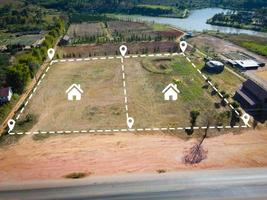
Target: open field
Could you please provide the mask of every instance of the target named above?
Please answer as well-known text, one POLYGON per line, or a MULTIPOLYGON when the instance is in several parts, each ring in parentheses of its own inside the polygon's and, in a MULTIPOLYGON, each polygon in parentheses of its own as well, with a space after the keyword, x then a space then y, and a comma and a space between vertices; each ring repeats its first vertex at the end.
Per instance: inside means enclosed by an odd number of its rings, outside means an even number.
POLYGON ((150 172, 158 173, 159 170, 168 172, 182 170, 209 169, 235 168, 258 167, 267 166, 267 138, 266 129, 264 130, 247 130, 242 132, 242 134, 235 134, 231 133, 206 139, 203 144, 204 151, 207 151, 207 158, 200 163, 195 165, 187 165, 182 162, 186 151, 196 143, 195 139, 184 140, 166 133, 153 133, 149 134, 141 133, 137 134, 125 133, 119 133, 111 135, 95 135, 87 134, 59 135, 40 141, 33 141, 31 136, 23 136, 18 142, 13 145, 5 146, 0 146, 0 182, 7 182, 31 180, 58 179, 62 178, 68 174, 76 172, 81 172, 89 176, 114 175, 118 174, 150 172))
POLYGON ((88 128, 100 128, 125 127, 125 116, 123 108, 123 95, 121 77, 121 70, 119 60, 97 62, 97 61, 73 63, 63 63, 55 65, 52 67, 43 83, 42 83, 22 116, 22 120, 18 124, 17 129, 22 130, 52 130, 71 129, 69 130, 88 128), (84 92, 81 101, 68 101, 65 92, 73 83, 80 84, 82 89, 84 92), (25 123, 29 117, 32 119, 25 123))
MULTIPOLYGON (((30 102, 17 125, 14 132, 55 131, 99 129, 121 129, 126 128, 126 121, 122 81, 121 63, 119 59, 114 59, 110 60, 106 60, 58 63, 52 66, 45 79, 30 102), (65 92, 69 86, 74 83, 80 84, 84 93, 81 101, 77 102, 68 101, 65 92)), ((199 111, 200 115, 194 126, 207 126, 208 120, 210 124, 215 126, 230 125, 231 115, 229 106, 220 106, 221 100, 218 96, 211 93, 208 89, 204 89, 205 81, 184 57, 179 56, 174 58, 138 58, 125 59, 124 63, 125 67, 128 101, 129 115, 135 119, 135 128, 172 127, 187 127, 191 126, 190 117, 190 112, 194 110, 199 111), (181 92, 177 101, 173 102, 168 101, 164 101, 162 91, 166 86, 174 81, 181 92), (148 69, 150 65, 155 68, 148 69)))
POLYGON ((202 88, 205 83, 201 76, 196 71, 184 57, 178 57, 168 60, 161 58, 147 58, 140 61, 135 59, 129 60, 125 63, 128 84, 129 102, 129 112, 135 119, 136 127, 164 127, 168 126, 172 127, 181 126, 190 126, 190 112, 197 109, 200 113, 196 126, 205 126, 208 119, 213 119, 212 124, 216 125, 220 124, 229 125, 229 118, 219 118, 219 113, 224 113, 230 110, 228 107, 215 108, 214 104, 220 102, 220 99, 216 96, 212 96, 209 92, 202 88), (177 83, 178 88, 181 93, 179 96, 177 101, 169 102, 164 101, 162 91, 168 84, 173 82, 173 81, 177 83), (167 62, 166 68, 160 69, 161 65, 158 66, 154 63, 159 63, 161 62, 167 62), (151 65, 152 69, 144 69, 149 62, 153 62, 151 65), (158 72, 162 70, 162 73, 158 72))
MULTIPOLYGON (((249 51, 248 50, 233 43, 220 38, 208 35, 200 35, 198 36, 193 38, 188 41, 193 45, 195 45, 200 49, 204 51, 208 49, 213 50, 215 53, 220 54, 232 52, 237 51, 244 52, 244 53, 253 57, 262 62, 267 63, 267 58, 265 57, 249 51)), ((264 40, 266 39, 261 39, 264 40)))
POLYGON ((237 35, 231 34, 224 34, 220 33, 215 35, 217 37, 228 40, 249 50, 258 54, 265 56, 267 56, 267 39, 263 37, 252 36, 248 35, 241 34, 237 35))

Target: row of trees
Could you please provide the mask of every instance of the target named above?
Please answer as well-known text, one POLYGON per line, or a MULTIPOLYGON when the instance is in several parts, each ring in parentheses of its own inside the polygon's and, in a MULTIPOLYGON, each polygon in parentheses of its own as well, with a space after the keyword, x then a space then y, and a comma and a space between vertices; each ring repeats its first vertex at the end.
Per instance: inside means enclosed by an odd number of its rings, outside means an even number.
POLYGON ((59 36, 63 34, 65 30, 65 25, 63 20, 58 18, 50 32, 45 36, 45 39, 41 46, 39 47, 34 48, 30 51, 26 53, 23 53, 17 56, 15 61, 14 62, 7 70, 7 75, 6 79, 8 85, 12 87, 13 91, 19 94, 23 92, 27 84, 30 79, 34 78, 37 71, 40 66, 44 61, 47 57, 47 50, 55 45, 56 42, 59 37, 59 36))
POLYGON ((240 28, 244 27, 246 28, 258 30, 265 31, 267 30, 267 8, 262 8, 255 11, 234 11, 225 13, 221 13, 215 14, 212 18, 208 20, 208 23, 218 25, 224 25, 236 27, 240 28))

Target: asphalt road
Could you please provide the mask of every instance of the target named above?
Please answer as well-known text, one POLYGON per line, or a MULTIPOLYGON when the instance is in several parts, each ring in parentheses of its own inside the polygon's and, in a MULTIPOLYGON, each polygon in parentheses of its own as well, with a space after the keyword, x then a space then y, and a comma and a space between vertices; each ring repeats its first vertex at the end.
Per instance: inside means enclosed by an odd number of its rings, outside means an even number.
POLYGON ((124 199, 131 200, 155 200, 162 199, 166 200, 173 199, 208 200, 249 200, 267 200, 267 168, 252 169, 218 170, 193 171, 185 171, 176 173, 154 174, 145 174, 103 177, 94 177, 78 180, 71 180, 47 181, 26 183, 14 184, 4 184, 0 185, 0 199, 7 200, 11 199, 40 200, 38 199, 57 200, 86 200, 84 199, 103 200, 107 199, 116 200, 120 200, 124 199))

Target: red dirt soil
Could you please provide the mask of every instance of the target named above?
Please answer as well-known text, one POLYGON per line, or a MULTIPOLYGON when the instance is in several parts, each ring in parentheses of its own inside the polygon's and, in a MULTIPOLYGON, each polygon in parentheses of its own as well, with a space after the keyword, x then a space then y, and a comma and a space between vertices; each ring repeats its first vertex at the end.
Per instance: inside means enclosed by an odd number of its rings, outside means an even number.
POLYGON ((33 141, 31 136, 25 136, 18 142, 10 146, 0 147, 0 182, 9 182, 26 180, 51 179, 58 179, 63 177, 68 174, 75 172, 84 172, 91 176, 100 175, 109 175, 130 173, 151 172, 157 173, 157 170, 171 171, 184 170, 207 169, 229 168, 252 167, 258 167, 267 166, 267 130, 256 131, 247 130, 244 133, 236 135, 231 133, 216 137, 206 139, 203 143, 204 150, 207 151, 207 158, 200 163, 195 165, 185 165, 183 161, 184 153, 196 143, 195 139, 185 141, 177 137, 161 133, 149 134, 143 134, 121 133, 109 135, 92 135, 86 134, 49 136, 49 138, 38 141, 33 141))

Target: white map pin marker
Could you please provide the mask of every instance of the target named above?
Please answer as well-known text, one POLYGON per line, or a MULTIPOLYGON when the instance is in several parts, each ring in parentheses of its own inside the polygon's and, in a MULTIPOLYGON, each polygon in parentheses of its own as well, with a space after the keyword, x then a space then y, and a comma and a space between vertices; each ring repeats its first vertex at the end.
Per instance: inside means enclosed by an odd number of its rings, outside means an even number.
POLYGON ((132 117, 128 117, 127 120, 127 124, 129 129, 131 129, 134 123, 134 119, 132 117))
POLYGON ((123 45, 121 45, 119 49, 122 56, 124 57, 126 55, 127 51, 127 46, 123 45))
POLYGON ((9 133, 14 129, 15 124, 15 120, 11 119, 10 120, 9 119, 7 124, 9 128, 8 134, 9 133))
POLYGON ((188 45, 186 41, 181 41, 180 44, 180 48, 183 53, 186 51, 188 45))
POLYGON ((48 49, 47 53, 50 60, 52 60, 55 54, 55 50, 51 48, 49 49, 48 49))
POLYGON ((246 112, 245 114, 243 114, 241 118, 243 121, 245 125, 249 126, 250 114, 249 116, 246 112))

